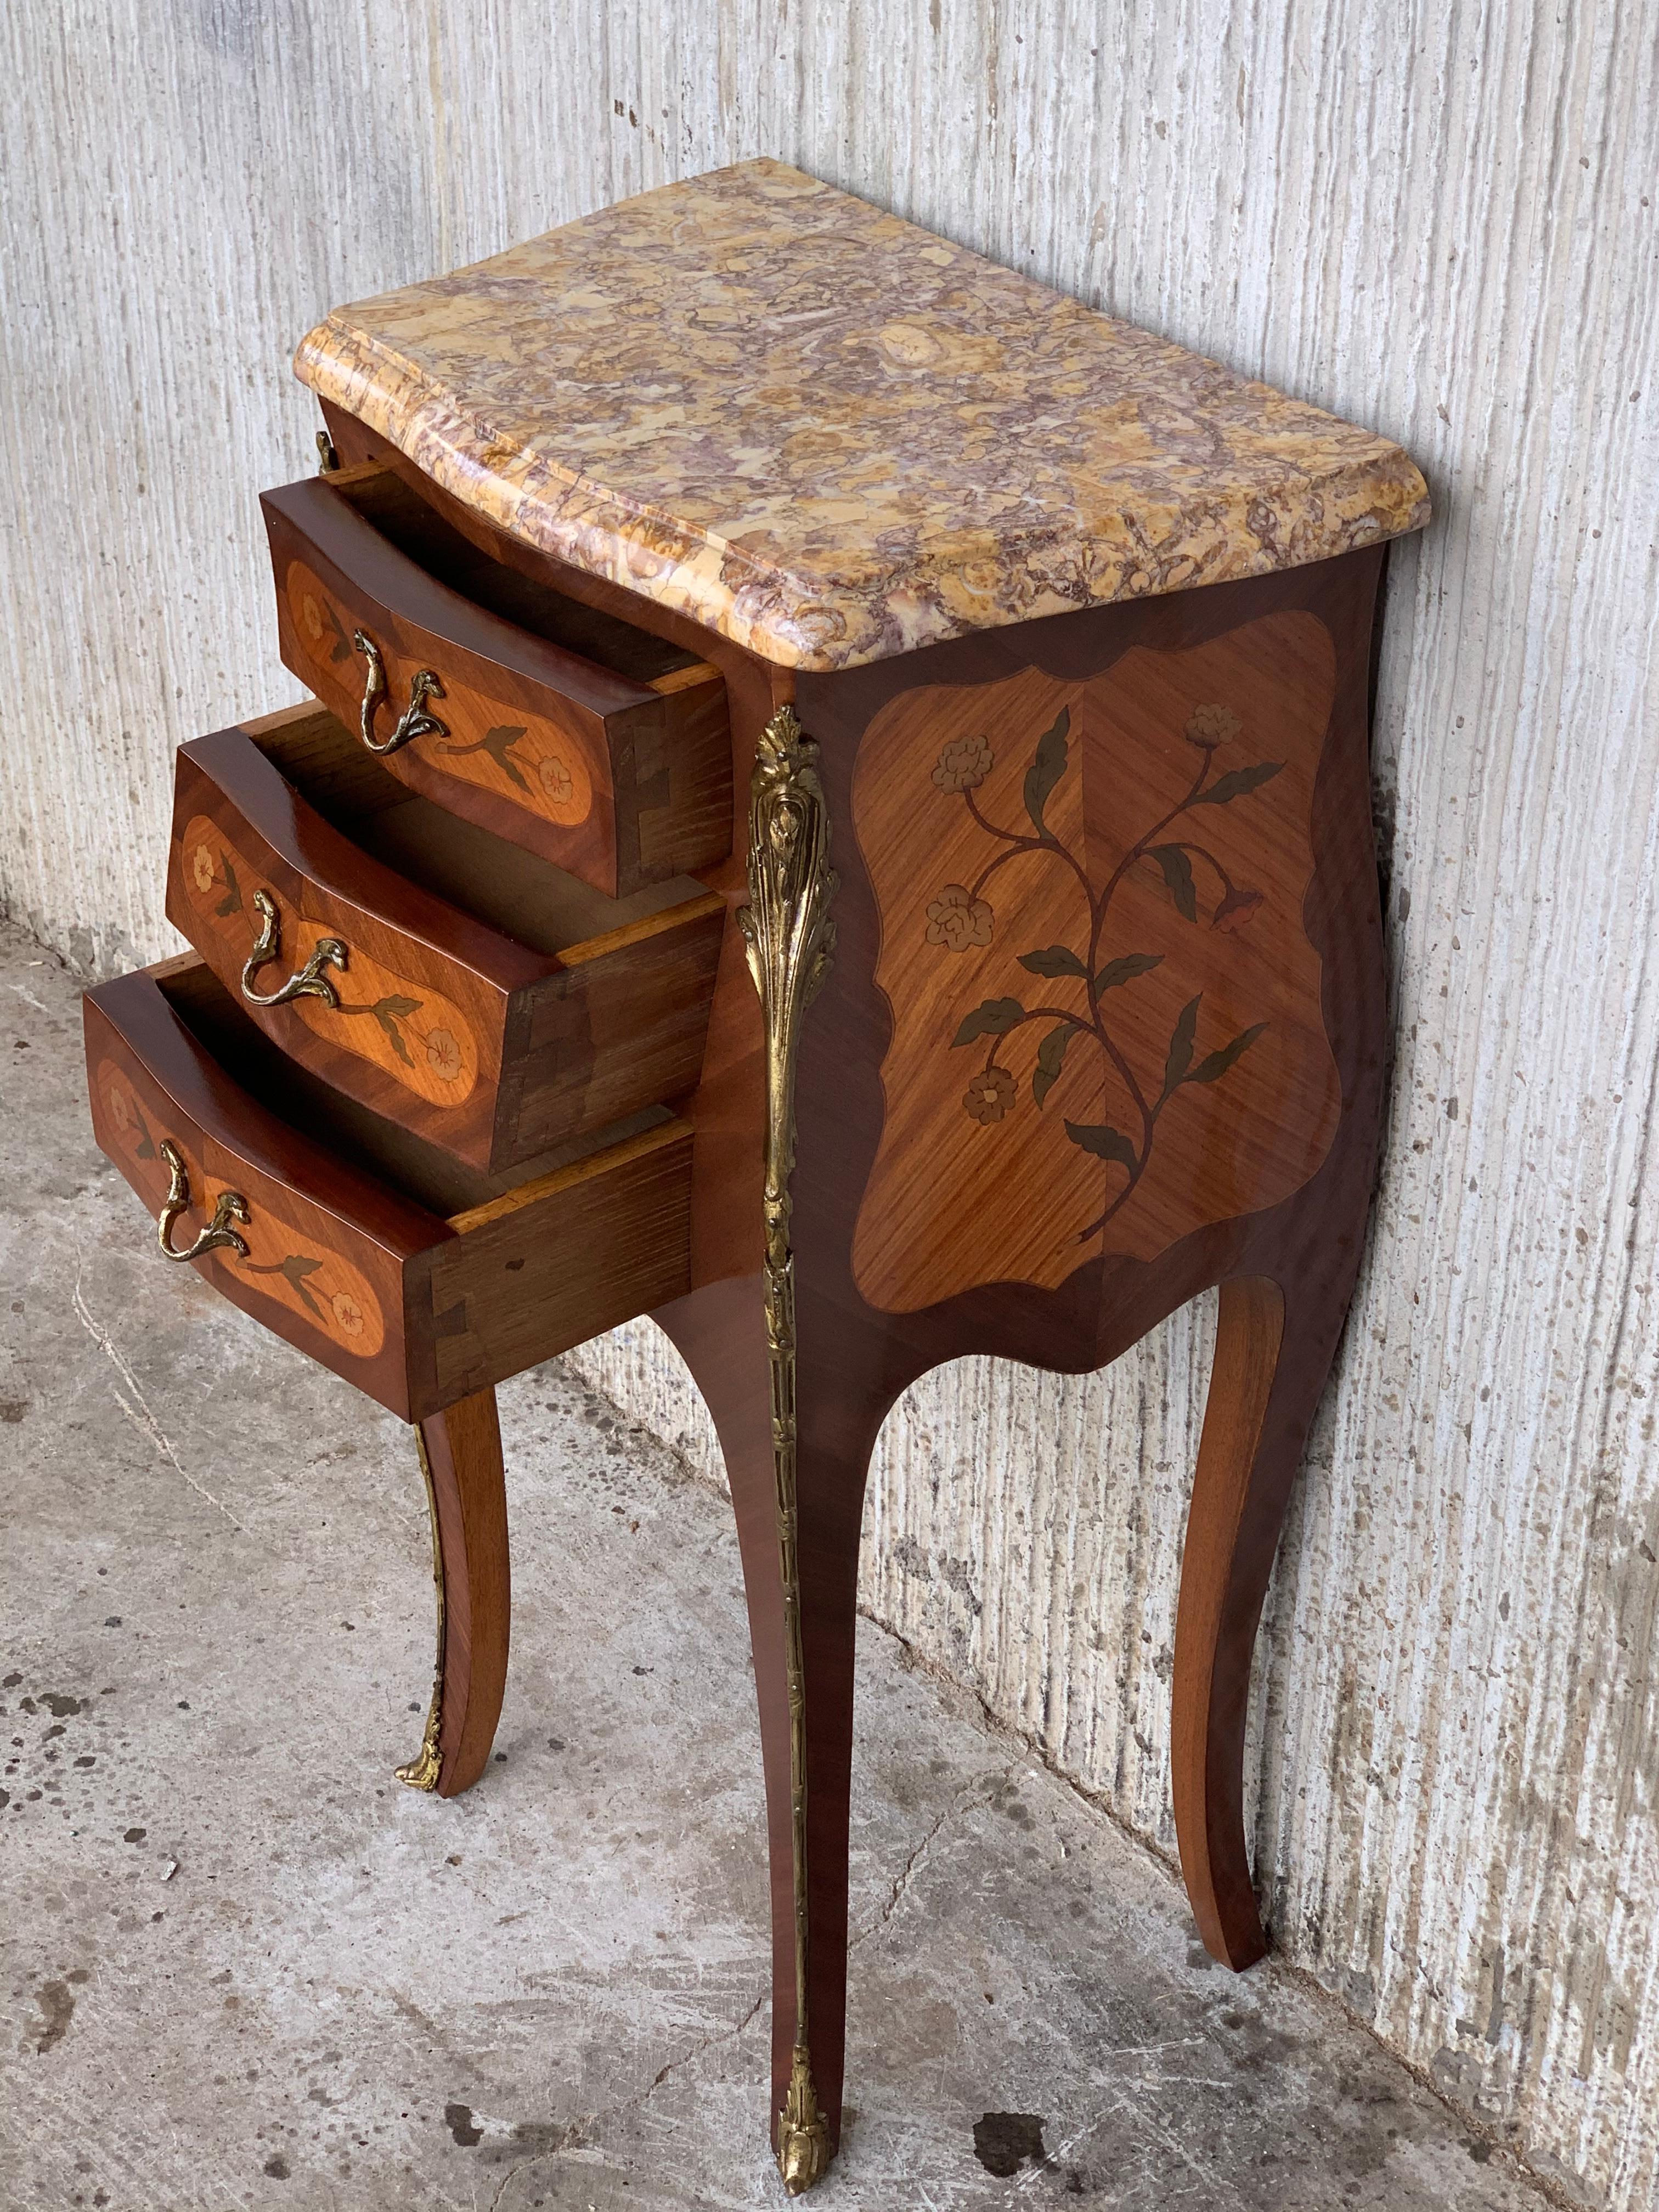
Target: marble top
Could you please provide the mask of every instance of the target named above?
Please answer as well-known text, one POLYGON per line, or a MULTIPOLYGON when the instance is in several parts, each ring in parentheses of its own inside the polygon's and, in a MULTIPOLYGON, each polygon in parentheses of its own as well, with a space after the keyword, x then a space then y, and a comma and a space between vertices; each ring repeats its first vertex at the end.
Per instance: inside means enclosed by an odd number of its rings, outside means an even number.
POLYGON ((1423 526, 1430 511, 1424 478, 1400 447, 1045 288, 783 164, 762 159, 650 191, 449 275, 335 310, 298 348, 301 380, 370 425, 447 490, 531 545, 692 617, 774 663, 813 672, 847 667, 1018 620, 1301 565, 1423 526))

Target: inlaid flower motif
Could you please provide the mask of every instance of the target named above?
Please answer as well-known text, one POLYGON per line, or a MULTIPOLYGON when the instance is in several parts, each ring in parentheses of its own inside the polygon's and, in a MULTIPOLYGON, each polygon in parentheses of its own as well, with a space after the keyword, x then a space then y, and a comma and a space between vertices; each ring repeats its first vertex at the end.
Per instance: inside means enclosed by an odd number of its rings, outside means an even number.
POLYGON ((198 843, 191 854, 191 867, 192 878, 198 893, 206 896, 212 888, 215 875, 213 858, 210 848, 204 843, 198 843))
POLYGON ((442 1079, 453 1082, 461 1073, 462 1057, 459 1047, 453 1035, 446 1029, 434 1029, 426 1038, 426 1054, 428 1063, 442 1079))
POLYGON ((325 635, 325 623, 316 599, 312 593, 306 593, 301 605, 302 623, 307 634, 313 645, 321 644, 325 635))
POLYGON ((1184 733, 1188 742, 1202 750, 1213 750, 1237 736, 1242 726, 1238 717, 1224 705, 1211 703, 1198 706, 1187 722, 1184 733))
POLYGON ((993 908, 986 900, 975 898, 965 885, 947 884, 927 906, 927 942, 960 952, 975 945, 984 946, 992 943, 994 916, 993 908))
POLYGON ((125 1134, 131 1125, 131 1117, 125 1094, 118 1085, 112 1085, 106 1093, 106 1102, 111 1119, 116 1129, 125 1134))
POLYGON ((538 774, 544 793, 556 805, 567 805, 574 796, 574 783, 569 770, 562 760, 555 756, 541 759, 538 774))
POLYGON ((994 1064, 972 1077, 963 1103, 969 1117, 982 1126, 1001 1121, 1014 1103, 1018 1084, 1012 1072, 994 1064))
POLYGON ((1231 886, 1214 913, 1212 927, 1224 933, 1234 933, 1246 926, 1264 902, 1264 895, 1258 890, 1231 886))
MULTIPOLYGON (((1085 908, 1065 938, 1017 954, 1019 968, 1044 983, 1037 1004, 1028 1003, 1026 991, 992 994, 963 1014, 951 1041, 953 1050, 990 1039, 986 1066, 971 1078, 962 1103, 969 1118, 981 1126, 1001 1121, 1017 1104, 1017 1079, 988 1055, 1027 1023, 1042 1024, 1030 1085, 1031 1104, 1040 1112, 1086 1040, 1091 1040, 1121 1082, 1122 1105, 1111 1121, 1062 1121, 1066 1139, 1114 1171, 1102 1212, 1081 1233, 1085 1240, 1102 1232, 1143 1182, 1164 1109, 1181 1092, 1221 1084, 1268 1030, 1261 1020, 1213 1042, 1202 988, 1188 996, 1163 1049, 1161 1082, 1155 1060, 1138 1082, 1125 1047, 1146 1024, 1145 1003, 1138 1024, 1133 1016, 1134 986, 1181 952, 1142 940, 1114 951, 1105 929, 1112 899, 1133 866, 1143 860, 1156 865, 1184 924, 1201 922, 1194 862, 1221 884, 1211 927, 1227 933, 1244 927, 1267 902, 1261 890, 1235 884, 1204 838, 1210 810, 1248 801, 1283 771, 1284 762, 1258 761, 1217 775, 1214 754, 1242 728, 1231 710, 1213 703, 1197 706, 1184 722, 1185 735, 1204 756, 1183 800, 1158 816, 1127 849, 1100 889, 1048 821, 1047 809, 1071 762, 1071 711, 1066 705, 1035 741, 1022 791, 1032 834, 1005 829, 981 815, 966 787, 957 785, 972 823, 1000 849, 976 875, 972 889, 946 884, 928 908, 927 939, 957 951, 992 940, 992 910, 979 896, 1006 861, 1017 855, 1052 854, 1083 889, 1085 908)), ((962 766, 948 747, 933 775, 941 786, 962 766)), ((993 963, 973 963, 982 975, 993 963)))
POLYGON ((343 1291, 333 1293, 331 1302, 335 1320, 344 1334, 355 1338, 362 1334, 364 1327, 364 1317, 360 1304, 347 1291, 343 1291))
POLYGON ((933 773, 933 780, 940 789, 948 793, 962 793, 981 786, 993 766, 994 756, 988 741, 982 734, 957 738, 945 746, 933 773))

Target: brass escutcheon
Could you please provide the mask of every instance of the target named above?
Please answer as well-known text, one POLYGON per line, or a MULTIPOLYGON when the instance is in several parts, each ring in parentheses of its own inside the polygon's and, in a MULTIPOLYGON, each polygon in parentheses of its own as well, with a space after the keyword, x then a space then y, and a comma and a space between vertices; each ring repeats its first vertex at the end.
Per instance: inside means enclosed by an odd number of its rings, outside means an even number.
POLYGON ((363 629, 354 631, 353 646, 368 661, 368 675, 361 708, 360 726, 362 743, 369 751, 381 757, 395 752, 416 738, 428 735, 448 736, 448 726, 425 708, 428 696, 445 697, 444 687, 434 672, 422 667, 411 678, 410 702, 387 740, 377 740, 373 732, 376 713, 388 690, 384 663, 378 647, 363 629))
POLYGON ((344 970, 349 951, 342 941, 331 936, 320 939, 303 968, 295 972, 273 993, 261 994, 253 987, 253 976, 261 967, 279 956, 281 917, 271 895, 262 888, 254 892, 252 902, 263 922, 260 933, 241 971, 240 989, 246 1002, 258 1007, 270 1007, 305 997, 317 997, 331 1008, 339 1006, 337 988, 321 971, 329 965, 344 970))
POLYGON ((158 1149, 170 1172, 170 1189, 157 1220, 157 1241, 163 1256, 173 1261, 189 1261, 218 1248, 229 1248, 244 1258, 249 1250, 246 1240, 227 1224, 233 1219, 246 1224, 250 1217, 246 1200, 238 1191, 223 1189, 216 1200, 210 1221, 186 1249, 175 1249, 169 1241, 173 1223, 191 1202, 187 1170, 182 1157, 171 1140, 163 1140, 158 1149))

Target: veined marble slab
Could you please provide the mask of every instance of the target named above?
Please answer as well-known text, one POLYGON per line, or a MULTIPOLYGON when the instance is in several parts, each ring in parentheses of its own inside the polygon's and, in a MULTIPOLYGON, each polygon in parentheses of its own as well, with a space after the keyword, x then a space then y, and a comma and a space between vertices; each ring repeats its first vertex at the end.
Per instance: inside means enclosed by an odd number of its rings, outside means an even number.
POLYGON ((1423 526, 1430 511, 1424 478, 1400 447, 1060 295, 779 162, 761 159, 647 192, 450 275, 336 310, 300 344, 295 373, 396 446, 444 488, 531 545, 685 614, 775 664, 816 672, 848 666, 1025 618, 1302 565, 1423 526))

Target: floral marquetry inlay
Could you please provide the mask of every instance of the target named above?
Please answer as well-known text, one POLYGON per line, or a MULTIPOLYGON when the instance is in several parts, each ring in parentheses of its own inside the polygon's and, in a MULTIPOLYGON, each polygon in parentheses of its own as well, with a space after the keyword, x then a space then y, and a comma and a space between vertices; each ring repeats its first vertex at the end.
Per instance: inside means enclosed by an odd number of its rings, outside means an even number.
MULTIPOLYGON (((261 1297, 274 1300, 354 1358, 374 1359, 386 1344, 386 1327, 380 1303, 362 1272, 298 1217, 298 1206, 260 1188, 238 1226, 246 1253, 222 1247, 198 1263, 226 1273, 261 1297)), ((204 1172, 196 1140, 186 1140, 177 1125, 163 1121, 160 1109, 141 1098, 126 1069, 105 1058, 95 1071, 93 1085, 94 1107, 102 1109, 100 1142, 123 1163, 152 1212, 158 1212, 167 1193, 170 1175, 160 1146, 170 1140, 186 1159, 191 1194, 190 1230, 211 1215, 217 1198, 233 1179, 251 1190, 246 1180, 204 1172)))
MULTIPOLYGON (((428 767, 479 787, 560 827, 572 828, 587 820, 593 808, 593 778, 578 747, 548 726, 469 687, 451 671, 444 678, 440 730, 412 740, 416 756, 428 767)), ((326 586, 302 562, 293 562, 287 569, 286 592, 302 647, 315 664, 318 675, 362 690, 366 665, 350 642, 356 618, 337 607, 326 586)), ((415 666, 382 651, 395 690, 404 697, 415 666)))
MULTIPOLYGON (((473 1027, 455 1001, 430 986, 402 975, 348 941, 344 968, 329 969, 337 1003, 314 997, 297 998, 282 1012, 324 1042, 383 1069, 408 1091, 436 1106, 459 1106, 470 1097, 480 1077, 480 1048, 473 1027)), ((191 904, 238 967, 247 958, 261 927, 252 900, 262 882, 257 866, 208 815, 197 815, 186 823, 181 841, 184 882, 191 904)), ((272 977, 302 967, 322 939, 351 932, 349 920, 300 916, 280 906, 280 954, 271 963, 272 977)))
POLYGON ((990 686, 921 688, 890 702, 866 732, 854 781, 854 827, 883 919, 878 981, 893 1008, 893 1039, 883 1066, 885 1125, 854 1237, 854 1273, 872 1304, 907 1311, 993 1279, 1054 1285, 1102 1251, 1149 1261, 1196 1229, 1279 1202, 1316 1171, 1337 1126, 1340 1088, 1320 1010, 1321 963, 1301 920, 1313 868, 1310 805, 1334 689, 1334 649, 1322 623, 1301 613, 1267 617, 1192 649, 1133 648, 1097 678, 1069 683, 1031 668, 990 686), (1015 1186, 1031 1197, 1012 1213, 998 1201, 1015 1186))

